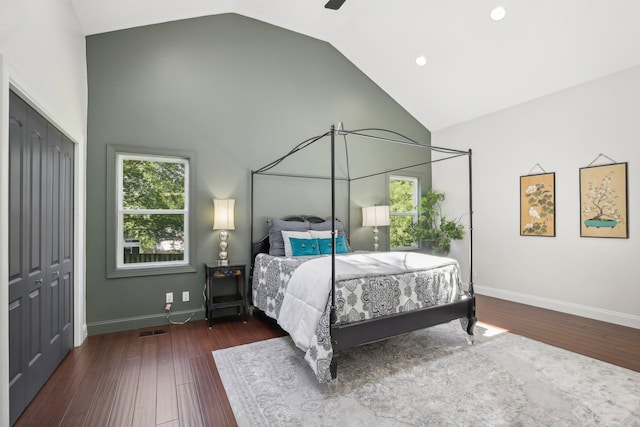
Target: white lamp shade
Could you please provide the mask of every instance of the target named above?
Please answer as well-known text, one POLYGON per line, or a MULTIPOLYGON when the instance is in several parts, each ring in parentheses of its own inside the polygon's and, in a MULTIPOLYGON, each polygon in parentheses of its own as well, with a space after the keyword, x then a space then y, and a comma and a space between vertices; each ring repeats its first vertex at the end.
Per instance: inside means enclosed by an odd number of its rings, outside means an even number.
POLYGON ((389 206, 376 206, 366 207, 362 208, 363 221, 362 224, 364 226, 371 226, 375 227, 380 226, 386 226, 390 225, 390 221, 389 206))
POLYGON ((235 230, 234 221, 234 210, 235 200, 231 199, 213 199, 214 207, 214 219, 213 230, 235 230))

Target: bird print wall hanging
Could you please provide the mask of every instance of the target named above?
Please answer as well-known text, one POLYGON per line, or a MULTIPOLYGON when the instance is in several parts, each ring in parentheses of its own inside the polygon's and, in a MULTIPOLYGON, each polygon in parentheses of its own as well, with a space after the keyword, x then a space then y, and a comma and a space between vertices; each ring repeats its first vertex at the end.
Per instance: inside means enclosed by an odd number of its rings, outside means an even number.
POLYGON ((539 174, 520 176, 520 236, 537 236, 554 237, 556 232, 555 227, 555 173, 545 173, 539 174))

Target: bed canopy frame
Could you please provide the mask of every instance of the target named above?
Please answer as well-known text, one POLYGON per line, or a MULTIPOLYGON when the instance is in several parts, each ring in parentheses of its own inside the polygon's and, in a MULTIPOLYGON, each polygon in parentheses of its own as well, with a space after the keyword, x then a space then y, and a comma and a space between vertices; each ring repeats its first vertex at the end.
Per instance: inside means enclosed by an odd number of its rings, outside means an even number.
MULTIPOLYGON (((256 176, 270 176, 322 180, 329 180, 331 188, 331 223, 336 225, 336 181, 346 181, 348 185, 347 190, 347 208, 346 235, 350 236, 351 196, 351 182, 444 161, 463 156, 468 157, 469 257, 469 281, 465 299, 452 303, 401 313, 345 324, 336 324, 335 289, 336 282, 335 245, 332 245, 331 280, 330 332, 333 349, 333 357, 330 370, 332 378, 336 378, 339 352, 344 349, 457 319, 460 319, 469 343, 473 343, 473 331, 476 320, 473 281, 473 219, 472 196, 472 149, 466 151, 423 144, 393 130, 377 128, 368 128, 346 131, 340 122, 337 127, 332 125, 329 131, 302 141, 286 154, 259 168, 251 171, 251 268, 249 280, 251 285, 256 255, 268 249, 268 235, 257 242, 254 239, 254 210, 255 200, 254 187, 256 176), (445 154, 444 157, 354 177, 350 176, 347 136, 353 136, 426 149, 430 151, 445 154), (272 170, 289 157, 320 141, 325 141, 328 136, 330 145, 330 176, 324 176, 276 172, 272 170), (346 177, 336 177, 336 136, 342 136, 344 140, 346 167, 346 177)), ((336 239, 335 225, 332 229, 332 238, 336 239)))

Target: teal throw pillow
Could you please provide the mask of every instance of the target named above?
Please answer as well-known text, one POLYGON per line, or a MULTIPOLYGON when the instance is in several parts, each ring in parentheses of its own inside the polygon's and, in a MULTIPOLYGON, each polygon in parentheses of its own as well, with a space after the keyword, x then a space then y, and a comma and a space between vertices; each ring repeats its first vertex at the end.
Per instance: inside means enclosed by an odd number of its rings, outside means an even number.
MULTIPOLYGON (((332 254, 332 238, 321 238, 318 239, 320 246, 320 254, 332 254)), ((336 239, 336 254, 348 253, 348 249, 345 240, 344 236, 338 236, 336 239)))
POLYGON ((300 256, 319 255, 320 253, 318 239, 310 239, 296 238, 290 237, 289 239, 291 244, 293 257, 300 256))

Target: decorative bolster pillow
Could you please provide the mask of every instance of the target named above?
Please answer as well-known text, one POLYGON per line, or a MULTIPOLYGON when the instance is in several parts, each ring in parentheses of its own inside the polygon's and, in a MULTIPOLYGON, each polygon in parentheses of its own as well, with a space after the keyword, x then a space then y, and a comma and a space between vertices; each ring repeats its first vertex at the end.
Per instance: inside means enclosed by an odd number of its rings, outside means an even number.
POLYGON ((292 256, 303 256, 318 255, 320 254, 319 247, 318 239, 306 239, 290 237, 289 239, 292 249, 292 256))
MULTIPOLYGON (((320 254, 332 254, 332 238, 319 238, 318 240, 320 248, 320 254)), ((336 245, 335 252, 336 254, 347 253, 349 252, 345 241, 344 236, 338 236, 336 239, 336 245)))

